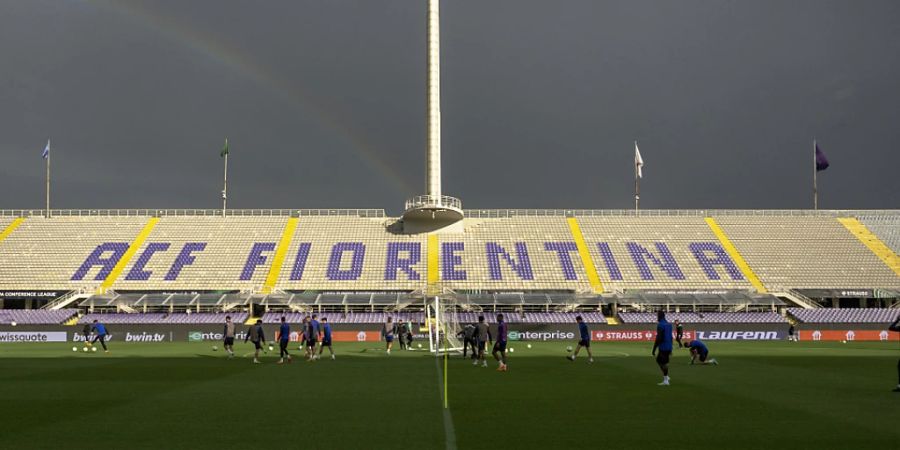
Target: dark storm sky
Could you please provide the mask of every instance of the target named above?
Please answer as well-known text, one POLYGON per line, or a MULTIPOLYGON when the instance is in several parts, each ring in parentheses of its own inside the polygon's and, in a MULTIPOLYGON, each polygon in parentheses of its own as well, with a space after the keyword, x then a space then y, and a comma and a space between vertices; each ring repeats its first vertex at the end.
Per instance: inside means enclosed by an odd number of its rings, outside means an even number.
MULTIPOLYGON (((681 1, 517 0, 444 0, 442 8, 443 157, 444 193, 461 197, 466 208, 630 208, 633 200, 632 141, 638 139, 645 163, 641 205, 647 208, 811 208, 811 145, 815 137, 833 165, 819 176, 821 208, 899 208, 900 196, 900 2, 808 0, 681 1)), ((424 191, 425 0, 143 1, 0 0, 0 209, 43 207, 44 175, 40 150, 51 137, 55 208, 218 208, 222 173, 221 147, 224 136, 230 140, 229 206, 236 208, 384 208, 398 214, 405 198, 424 191)))

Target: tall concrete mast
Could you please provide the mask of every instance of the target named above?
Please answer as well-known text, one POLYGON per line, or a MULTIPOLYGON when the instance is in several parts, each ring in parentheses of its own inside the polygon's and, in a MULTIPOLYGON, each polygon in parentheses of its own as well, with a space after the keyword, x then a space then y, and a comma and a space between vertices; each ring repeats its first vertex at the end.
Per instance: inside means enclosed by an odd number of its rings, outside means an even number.
POLYGON ((463 217, 461 201, 456 198, 443 195, 441 175, 441 118, 440 95, 440 0, 428 0, 427 23, 427 93, 426 98, 427 120, 426 188, 426 194, 406 201, 404 216, 404 220, 427 220, 456 221, 463 217))

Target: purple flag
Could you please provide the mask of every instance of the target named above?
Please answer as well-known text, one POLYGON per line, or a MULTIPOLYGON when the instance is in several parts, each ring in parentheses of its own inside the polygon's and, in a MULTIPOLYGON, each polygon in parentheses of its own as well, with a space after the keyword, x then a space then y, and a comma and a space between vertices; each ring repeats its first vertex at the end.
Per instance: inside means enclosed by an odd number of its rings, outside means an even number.
POLYGON ((830 165, 826 157, 817 144, 816 143, 815 150, 815 161, 816 171, 822 171, 827 169, 830 165))

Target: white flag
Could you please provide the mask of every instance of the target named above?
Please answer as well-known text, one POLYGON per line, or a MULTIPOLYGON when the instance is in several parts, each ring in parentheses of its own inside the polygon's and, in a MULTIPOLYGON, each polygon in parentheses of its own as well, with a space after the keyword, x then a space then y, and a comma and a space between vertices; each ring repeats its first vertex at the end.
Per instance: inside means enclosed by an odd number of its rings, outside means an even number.
POLYGON ((48 138, 48 141, 45 147, 42 152, 42 157, 43 159, 47 159, 49 157, 50 149, 50 141, 48 138))
POLYGON ((642 178, 642 167, 644 163, 639 150, 637 143, 635 141, 635 149, 634 162, 638 178, 642 178))

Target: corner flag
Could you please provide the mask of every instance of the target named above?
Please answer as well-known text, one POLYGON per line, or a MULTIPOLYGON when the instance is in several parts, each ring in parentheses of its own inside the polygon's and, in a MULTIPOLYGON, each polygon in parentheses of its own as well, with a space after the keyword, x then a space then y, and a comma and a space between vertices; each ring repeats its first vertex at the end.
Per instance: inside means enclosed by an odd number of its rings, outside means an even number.
POLYGON ((48 138, 48 141, 45 147, 42 152, 42 157, 43 159, 47 159, 49 158, 50 148, 50 141, 48 138))
POLYGON ((227 138, 226 137, 224 145, 220 153, 220 157, 224 157, 229 154, 229 150, 227 138))

